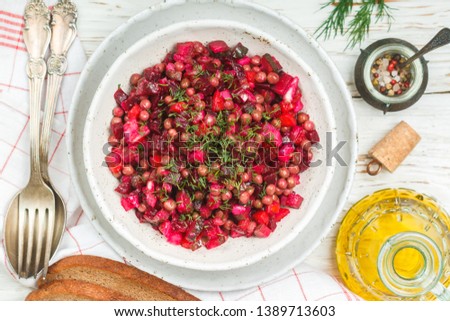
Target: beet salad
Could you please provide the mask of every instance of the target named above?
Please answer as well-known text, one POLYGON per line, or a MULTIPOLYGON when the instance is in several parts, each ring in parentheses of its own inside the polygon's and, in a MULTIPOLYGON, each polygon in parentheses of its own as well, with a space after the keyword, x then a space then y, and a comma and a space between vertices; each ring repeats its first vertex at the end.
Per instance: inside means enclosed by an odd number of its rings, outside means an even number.
POLYGON ((231 47, 223 41, 217 40, 205 45, 197 41, 180 43, 159 63, 130 76, 130 92, 125 92, 119 87, 114 95, 116 103, 110 125, 110 152, 105 158, 111 173, 119 180, 116 190, 121 196, 121 204, 126 211, 134 212, 141 223, 151 224, 170 243, 194 250, 203 246, 209 249, 222 245, 228 238, 249 237, 265 238, 269 236, 284 217, 290 214, 290 209, 299 209, 304 199, 293 190, 300 184, 300 174, 308 168, 313 157, 311 146, 320 141, 315 125, 303 108, 299 86, 299 78, 284 71, 275 57, 268 53, 261 55, 250 55, 247 48, 240 43, 231 47))

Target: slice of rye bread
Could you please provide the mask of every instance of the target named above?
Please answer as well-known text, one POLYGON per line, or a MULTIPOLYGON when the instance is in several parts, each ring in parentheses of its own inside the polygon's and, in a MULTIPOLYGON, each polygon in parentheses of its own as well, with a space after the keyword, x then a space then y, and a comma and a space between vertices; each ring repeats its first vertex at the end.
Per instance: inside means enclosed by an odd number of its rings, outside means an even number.
POLYGON ((141 301, 198 301, 199 299, 186 292, 180 288, 129 265, 101 257, 85 255, 78 255, 65 258, 57 262, 50 267, 45 282, 41 278, 38 283, 40 287, 44 283, 70 279, 83 281, 95 284, 121 293, 126 296, 130 297, 134 300, 141 301))
POLYGON ((25 301, 132 301, 133 298, 113 290, 92 283, 76 280, 59 280, 61 281, 50 282, 42 285, 36 290, 32 292, 26 297, 25 301))

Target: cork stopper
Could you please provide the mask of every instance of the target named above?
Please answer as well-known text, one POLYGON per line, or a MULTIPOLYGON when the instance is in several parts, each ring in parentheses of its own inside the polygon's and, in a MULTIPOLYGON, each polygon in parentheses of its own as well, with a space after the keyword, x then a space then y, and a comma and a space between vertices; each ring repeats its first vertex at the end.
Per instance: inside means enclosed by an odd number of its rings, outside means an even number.
POLYGON ((393 173, 415 147, 419 142, 421 138, 415 130, 410 126, 406 122, 402 121, 395 127, 380 141, 369 151, 369 156, 375 159, 367 165, 367 170, 370 175, 377 175, 380 171, 382 166, 389 170, 389 172, 393 173))

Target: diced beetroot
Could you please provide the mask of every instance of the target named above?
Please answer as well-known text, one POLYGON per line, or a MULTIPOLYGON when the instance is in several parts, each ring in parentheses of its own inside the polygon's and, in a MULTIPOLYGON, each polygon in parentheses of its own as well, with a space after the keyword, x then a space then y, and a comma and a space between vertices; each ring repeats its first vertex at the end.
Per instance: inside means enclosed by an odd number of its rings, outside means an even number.
POLYGON ((294 78, 290 75, 286 73, 283 73, 280 77, 278 83, 273 86, 273 91, 278 94, 282 96, 284 96, 284 95, 288 89, 291 83, 294 78))
POLYGON ((153 224, 158 225, 168 220, 170 216, 170 213, 167 211, 163 209, 161 209, 153 216, 148 217, 147 220, 149 223, 153 224))
POLYGON ((108 166, 108 167, 113 174, 120 173, 123 167, 122 159, 120 154, 116 152, 113 151, 106 156, 105 157, 105 161, 108 166))
POLYGON ((128 211, 139 206, 139 197, 137 193, 132 193, 125 197, 122 197, 121 200, 121 204, 123 208, 127 211, 128 211))
POLYGON ((183 190, 177 193, 176 198, 177 206, 177 210, 180 214, 184 214, 189 213, 193 211, 193 205, 191 200, 187 192, 183 190))
POLYGON ((257 237, 261 238, 265 238, 269 236, 272 232, 272 231, 268 226, 263 224, 259 224, 255 229, 254 231, 254 235, 257 237))
POLYGON ((248 102, 255 103, 256 101, 256 99, 252 92, 248 90, 240 88, 241 89, 236 90, 233 92, 239 99, 241 104, 248 102))
POLYGON ((245 230, 247 229, 250 222, 251 222, 249 217, 245 219, 241 220, 238 222, 238 226, 242 229, 245 230))
POLYGON ((175 232, 172 227, 170 221, 165 221, 159 225, 159 229, 161 233, 165 236, 168 242, 172 244, 177 245, 181 244, 182 236, 182 234, 178 232, 175 232))
POLYGON ((182 238, 182 234, 181 233, 173 232, 167 236, 167 241, 172 244, 176 245, 180 245, 181 243, 182 238))
POLYGON ((226 241, 228 236, 227 235, 223 233, 222 229, 218 226, 212 225, 210 220, 205 221, 205 222, 203 230, 199 237, 200 237, 204 245, 207 249, 210 249, 218 246, 222 244, 226 241))
POLYGON ((199 212, 200 212, 200 216, 205 219, 209 218, 211 216, 212 210, 207 206, 202 205, 199 212))
POLYGON ((125 142, 131 144, 133 144, 139 142, 146 136, 151 132, 147 126, 143 126, 139 127, 138 122, 135 120, 130 120, 124 124, 124 134, 125 142))
POLYGON ((278 152, 278 159, 283 162, 288 162, 290 159, 295 149, 292 143, 284 143, 280 148, 278 152))
POLYGON ((193 54, 194 44, 193 42, 185 42, 181 43, 177 43, 176 48, 176 52, 181 55, 186 56, 190 56, 193 54))
POLYGON ((119 87, 114 94, 114 98, 118 106, 121 106, 122 102, 126 100, 128 97, 128 95, 119 87))
POLYGON ((294 116, 290 113, 284 113, 279 116, 279 117, 282 126, 288 127, 292 127, 296 126, 297 122, 294 116))
POLYGON ((276 222, 278 222, 280 221, 290 213, 290 210, 286 208, 280 208, 279 212, 274 215, 273 217, 276 222))
POLYGON ((278 73, 282 68, 280 64, 274 57, 269 54, 265 53, 261 59, 261 65, 262 69, 268 73, 273 71, 278 73))
POLYGON ((204 118, 205 116, 205 112, 206 111, 202 110, 200 111, 196 114, 197 115, 193 117, 192 123, 195 125, 199 124, 204 118))
POLYGON ((215 209, 219 208, 222 203, 220 196, 214 196, 211 194, 209 194, 206 205, 210 207, 211 210, 215 210, 215 209))
POLYGON ((133 96, 126 99, 127 100, 122 101, 121 105, 120 105, 124 111, 127 111, 140 102, 139 98, 137 96, 133 96))
POLYGON ((277 182, 277 175, 278 177, 277 173, 270 173, 264 176, 264 182, 266 182, 268 184, 276 184, 277 182))
POLYGON ((213 224, 217 226, 221 226, 225 224, 223 223, 225 223, 223 219, 218 217, 214 217, 216 218, 213 218, 213 224))
POLYGON ((248 70, 250 71, 245 71, 245 74, 247 79, 250 83, 254 83, 255 82, 256 72, 252 70, 248 70))
POLYGON ((171 223, 168 221, 161 223, 158 228, 161 233, 165 236, 169 234, 171 234, 170 233, 172 229, 171 223))
POLYGON ((232 68, 233 73, 234 71, 235 76, 239 82, 240 83, 242 84, 244 81, 247 82, 245 75, 244 69, 243 68, 240 64, 232 62, 231 64, 232 68))
POLYGON ((181 241, 180 245, 184 248, 189 249, 191 249, 193 243, 191 242, 190 242, 184 238, 181 241))
POLYGON ((320 142, 320 138, 317 131, 315 130, 309 132, 308 131, 306 135, 307 137, 311 142, 312 143, 314 144, 320 142))
POLYGON ((148 193, 146 195, 146 201, 148 204, 150 208, 155 208, 157 200, 156 196, 154 194, 148 193))
POLYGON ((189 225, 186 231, 185 237, 188 241, 193 242, 195 241, 198 235, 199 235, 203 228, 202 220, 193 220, 189 225))
POLYGON ((284 113, 293 112, 294 106, 291 102, 288 102, 283 100, 283 101, 280 102, 281 112, 284 113))
POLYGON ((280 204, 277 202, 273 202, 273 203, 267 206, 266 207, 266 212, 270 215, 272 216, 278 213, 279 213, 280 209, 280 204))
POLYGON ((250 221, 247 227, 246 232, 246 236, 248 237, 252 236, 254 232, 257 225, 257 223, 253 221, 250 221))
POLYGON ((171 79, 179 82, 180 81, 181 81, 182 76, 182 72, 175 69, 175 65, 172 63, 168 63, 166 66, 166 76, 171 79))
POLYGON ((293 126, 289 135, 290 140, 296 145, 299 146, 306 136, 306 132, 303 127, 299 126, 293 126))
POLYGON ((245 56, 237 60, 237 63, 241 65, 242 66, 250 64, 251 60, 248 56, 245 56))
POLYGON ((253 166, 253 172, 257 173, 258 174, 263 174, 265 170, 265 164, 260 164, 253 166))
POLYGON ((224 41, 220 40, 216 40, 218 41, 213 41, 208 44, 208 46, 213 53, 220 53, 229 50, 229 48, 227 44, 224 41))
POLYGON ((246 219, 238 222, 238 227, 244 231, 246 236, 248 237, 252 236, 257 224, 255 221, 251 221, 250 219, 246 219))
POLYGON ((172 220, 172 224, 171 224, 174 231, 182 233, 185 233, 188 227, 188 223, 185 221, 176 220, 172 220))
POLYGON ((124 194, 129 194, 131 191, 132 186, 130 181, 124 181, 126 182, 122 182, 116 187, 115 191, 121 194, 126 195, 124 194))
POLYGON ((184 42, 182 43, 178 43, 176 46, 176 52, 173 57, 175 61, 180 61, 184 63, 189 62, 190 62, 194 52, 194 43, 192 42, 184 42))
POLYGON ((222 111, 224 108, 224 99, 221 95, 220 91, 218 90, 216 90, 213 96, 212 101, 212 106, 211 106, 213 111, 218 112, 222 111))
POLYGON ((252 216, 253 220, 260 224, 265 224, 266 226, 269 222, 269 217, 268 213, 262 210, 255 212, 252 216))
POLYGON ((156 83, 160 80, 161 76, 161 70, 159 69, 154 66, 152 67, 151 67, 144 69, 143 74, 144 77, 147 81, 156 83))
POLYGON ((236 59, 243 58, 248 52, 248 48, 243 45, 243 44, 239 42, 233 49, 231 55, 232 57, 236 59))
POLYGON ((226 89, 226 90, 221 91, 220 93, 221 97, 225 100, 231 100, 233 99, 231 94, 229 90, 226 89))
POLYGON ((115 123, 111 124, 111 131, 115 138, 117 138, 119 141, 122 137, 123 138, 124 131, 123 127, 123 123, 121 122, 119 123, 115 123))
POLYGON ((303 108, 304 105, 303 104, 301 100, 299 100, 294 103, 294 107, 293 112, 296 113, 300 112, 303 108))
POLYGON ((277 223, 273 216, 271 216, 269 220, 268 227, 272 232, 275 231, 276 227, 277 227, 277 223))
POLYGON ((136 95, 141 96, 148 96, 157 94, 160 90, 158 83, 154 82, 149 82, 146 78, 142 78, 138 83, 136 91, 136 95))
POLYGON ((246 232, 242 229, 239 227, 235 225, 231 226, 230 235, 232 238, 236 238, 241 237, 246 235, 246 232))
POLYGON ((205 152, 202 150, 198 148, 193 149, 195 150, 189 152, 188 155, 188 162, 192 164, 199 163, 203 164, 205 161, 205 152))
POLYGON ((251 210, 251 207, 242 205, 234 204, 232 207, 232 213, 238 221, 243 220, 248 218, 251 210))
POLYGON ((227 237, 224 235, 220 237, 213 238, 209 240, 204 244, 207 249, 211 249, 217 247, 221 245, 226 241, 227 237))
POLYGON ((186 111, 187 105, 183 102, 177 102, 173 104, 172 104, 169 109, 169 112, 174 113, 182 113, 185 109, 186 111))
POLYGON ((267 139, 271 142, 273 142, 276 147, 279 147, 282 143, 282 138, 280 133, 274 126, 269 123, 265 123, 263 126, 261 133, 265 139, 267 139))
POLYGON ((127 183, 131 183, 132 177, 132 176, 123 175, 121 178, 121 182, 127 183))
POLYGON ((127 115, 130 121, 131 120, 136 120, 138 117, 141 111, 141 109, 139 105, 135 105, 128 111, 127 115))
POLYGON ((296 185, 300 184, 300 175, 298 174, 294 174, 296 175, 291 175, 293 178, 296 185))
POLYGON ((287 196, 282 196, 281 198, 281 202, 282 206, 285 206, 296 209, 299 209, 303 201, 303 199, 300 195, 293 193, 287 196))
POLYGON ((154 154, 154 155, 149 156, 149 159, 151 166, 156 168, 157 167, 161 166, 162 156, 158 154, 154 154))
POLYGON ((298 90, 299 78, 295 76, 289 84, 283 96, 283 101, 290 102, 292 102, 294 98, 294 96, 298 90))
POLYGON ((183 247, 191 250, 194 251, 201 247, 202 246, 201 242, 197 240, 193 242, 189 242, 188 240, 184 239, 183 238, 180 245, 183 247))

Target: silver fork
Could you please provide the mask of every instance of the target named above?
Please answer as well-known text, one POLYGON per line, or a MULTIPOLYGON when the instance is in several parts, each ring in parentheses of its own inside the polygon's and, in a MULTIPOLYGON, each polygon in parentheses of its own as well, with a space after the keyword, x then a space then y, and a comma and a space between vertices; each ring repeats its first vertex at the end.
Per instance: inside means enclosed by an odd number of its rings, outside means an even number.
POLYGON ((47 225, 49 221, 54 220, 55 210, 55 198, 53 192, 43 180, 41 172, 39 152, 40 114, 43 83, 46 72, 46 65, 44 59, 50 40, 51 32, 49 27, 50 13, 45 4, 40 0, 30 0, 25 9, 25 27, 23 33, 24 40, 29 54, 29 60, 27 66, 27 74, 29 79, 30 101, 30 178, 28 184, 14 199, 7 214, 5 225, 5 238, 8 256, 19 277, 28 278, 38 273, 43 261, 42 245, 49 232, 47 225), (16 252, 10 250, 17 244, 16 252), (14 239, 14 231, 17 243, 10 241, 14 239))

